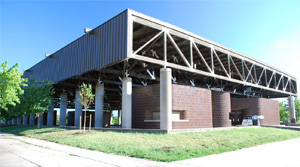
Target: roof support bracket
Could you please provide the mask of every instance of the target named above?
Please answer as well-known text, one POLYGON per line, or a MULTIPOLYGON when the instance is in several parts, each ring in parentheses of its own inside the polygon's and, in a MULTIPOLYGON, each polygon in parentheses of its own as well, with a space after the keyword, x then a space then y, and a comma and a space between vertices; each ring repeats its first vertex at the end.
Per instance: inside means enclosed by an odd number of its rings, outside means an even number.
POLYGON ((154 80, 156 79, 155 76, 155 72, 153 70, 152 74, 147 68, 147 73, 149 74, 153 81, 154 80))

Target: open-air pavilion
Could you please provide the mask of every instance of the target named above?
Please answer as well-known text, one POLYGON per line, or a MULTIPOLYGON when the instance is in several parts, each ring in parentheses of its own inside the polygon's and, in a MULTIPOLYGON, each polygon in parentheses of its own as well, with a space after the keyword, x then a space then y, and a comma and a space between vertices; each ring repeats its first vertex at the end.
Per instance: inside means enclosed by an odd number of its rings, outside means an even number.
MULTIPOLYGON (((260 124, 270 125, 279 124, 279 111, 278 102, 270 99, 275 98, 289 97, 291 122, 295 122, 294 96, 297 96, 296 78, 281 70, 254 59, 248 56, 187 31, 162 21, 128 9, 94 29, 85 29, 85 34, 81 37, 52 54, 47 54, 46 58, 24 72, 24 77, 32 76, 38 80, 48 79, 54 82, 56 104, 47 113, 47 126, 53 126, 56 114, 53 113, 54 108, 60 108, 60 126, 66 126, 66 108, 74 109, 74 126, 79 127, 79 119, 82 114, 82 106, 78 100, 79 96, 79 85, 84 82, 92 84, 95 92, 95 102, 92 106, 94 115, 93 123, 95 128, 103 128, 106 121, 105 111, 118 110, 121 116, 121 127, 128 129, 160 129, 165 130, 195 128, 225 127, 240 124, 242 117, 246 116, 257 115, 263 116, 260 124)), ((33 120, 27 117, 25 122, 32 123, 33 120)))

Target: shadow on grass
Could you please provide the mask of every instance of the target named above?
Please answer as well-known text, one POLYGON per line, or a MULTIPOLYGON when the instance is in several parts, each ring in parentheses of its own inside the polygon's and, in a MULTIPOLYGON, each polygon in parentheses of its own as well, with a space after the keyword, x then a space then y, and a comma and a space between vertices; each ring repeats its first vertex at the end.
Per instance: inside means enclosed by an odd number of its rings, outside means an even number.
POLYGON ((52 132, 59 131, 56 129, 57 130, 53 130, 53 128, 52 128, 48 130, 45 129, 47 129, 46 127, 42 127, 39 129, 38 130, 37 126, 23 125, 21 126, 13 126, 1 127, 1 132, 11 133, 17 135, 24 136, 28 134, 29 133, 31 133, 28 131, 32 131, 32 133, 37 134, 51 133, 52 132), (39 131, 42 130, 44 131, 39 131), (46 130, 43 130, 44 129, 46 130))

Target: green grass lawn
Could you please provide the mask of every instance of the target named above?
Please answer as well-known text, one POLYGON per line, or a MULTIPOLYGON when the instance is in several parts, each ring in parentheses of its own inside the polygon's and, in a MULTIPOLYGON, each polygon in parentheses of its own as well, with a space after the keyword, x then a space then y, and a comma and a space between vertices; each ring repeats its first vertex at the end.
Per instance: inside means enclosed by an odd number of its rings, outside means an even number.
POLYGON ((70 130, 59 128, 45 128, 37 129, 36 126, 16 126, 14 127, 7 127, 1 128, 1 131, 50 141, 67 145, 110 153, 148 159, 158 161, 163 161, 167 162, 186 159, 231 151, 266 143, 300 137, 300 132, 296 131, 262 127, 260 128, 247 128, 227 130, 200 132, 173 134, 162 134, 140 133, 127 133, 104 131, 94 131, 79 135, 78 130, 70 130))

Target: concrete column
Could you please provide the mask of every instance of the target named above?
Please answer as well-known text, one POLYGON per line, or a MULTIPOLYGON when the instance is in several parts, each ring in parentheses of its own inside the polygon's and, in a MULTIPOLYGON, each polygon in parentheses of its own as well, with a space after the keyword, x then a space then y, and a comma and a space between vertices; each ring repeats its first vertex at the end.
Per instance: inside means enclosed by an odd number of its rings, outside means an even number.
POLYGON ((288 99, 289 104, 289 108, 290 122, 292 123, 296 123, 296 119, 295 108, 294 96, 289 96, 288 99))
POLYGON ((110 110, 110 124, 111 126, 113 124, 112 119, 113 121, 112 115, 113 117, 112 111, 114 110, 110 110))
POLYGON ((104 104, 104 84, 96 84, 95 95, 95 127, 102 128, 103 126, 103 120, 104 108, 103 110, 104 104))
POLYGON ((27 125, 28 119, 27 115, 23 117, 23 125, 27 125))
POLYGON ((21 125, 21 118, 17 118, 17 125, 21 125))
POLYGON ((50 108, 47 113, 47 125, 48 127, 52 127, 53 125, 53 120, 54 114, 53 116, 54 112, 54 106, 55 105, 51 104, 50 108))
POLYGON ((16 125, 16 119, 14 117, 12 120, 12 125, 16 125))
POLYGON ((35 116, 34 115, 30 115, 30 120, 29 124, 32 125, 34 125, 35 116))
POLYGON ((75 118, 74 122, 75 120, 74 125, 77 127, 79 127, 80 116, 82 116, 82 105, 78 99, 80 98, 79 91, 81 90, 77 89, 76 91, 75 100, 75 118))
POLYGON ((39 116, 40 126, 43 126, 43 114, 40 114, 39 116))
POLYGON ((168 68, 164 68, 160 69, 160 129, 167 130, 173 129, 172 128, 172 87, 171 78, 172 70, 168 68))
POLYGON ((118 125, 121 125, 121 111, 119 107, 118 112, 118 125))
POLYGON ((124 77, 122 83, 122 128, 126 128, 131 129, 132 127, 132 78, 128 77, 124 77))
POLYGON ((60 99, 61 97, 60 106, 60 119, 59 126, 66 126, 66 119, 67 103, 67 93, 63 92, 62 94, 61 92, 61 96, 60 99))

